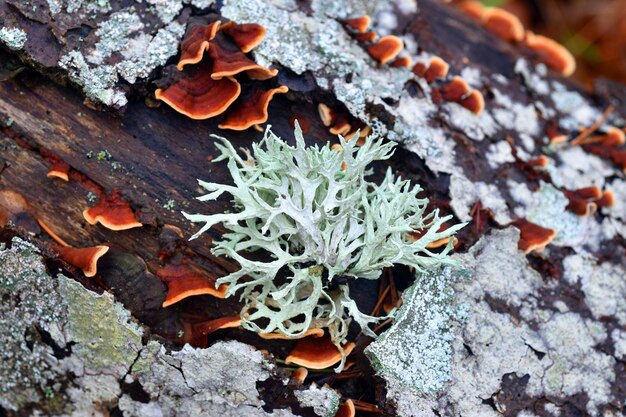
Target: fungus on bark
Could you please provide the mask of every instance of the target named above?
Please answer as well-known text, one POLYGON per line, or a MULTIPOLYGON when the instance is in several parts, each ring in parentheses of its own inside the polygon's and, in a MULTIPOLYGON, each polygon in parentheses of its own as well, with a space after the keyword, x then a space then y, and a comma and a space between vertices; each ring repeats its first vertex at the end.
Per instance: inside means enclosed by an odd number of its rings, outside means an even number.
POLYGON ((357 41, 367 43, 372 43, 376 40, 377 36, 378 36, 376 32, 372 31, 371 31, 363 33, 355 34, 353 36, 357 41))
POLYGON ((241 318, 238 316, 228 316, 226 317, 222 317, 215 319, 192 324, 192 326, 194 333, 197 333, 203 336, 206 336, 218 330, 228 328, 237 328, 241 326, 241 318))
POLYGON ((542 227, 523 218, 513 221, 514 226, 520 230, 520 239, 518 243, 518 248, 527 254, 535 250, 540 251, 546 247, 556 236, 557 232, 553 229, 542 227))
POLYGON ((82 270, 86 277, 92 277, 96 275, 97 271, 97 261, 108 252, 109 247, 104 245, 98 245, 100 246, 81 248, 76 248, 69 246, 56 247, 55 250, 58 254, 60 258, 69 264, 82 270))
POLYGON ((335 417, 355 417, 356 413, 354 402, 350 399, 348 399, 340 405, 337 412, 336 411, 335 417))
POLYGON ((415 63, 415 64, 412 69, 412 72, 417 76, 421 78, 424 77, 425 74, 428 67, 425 63, 420 61, 420 62, 415 63))
POLYGON ((314 328, 309 330, 300 336, 295 338, 289 337, 285 334, 276 332, 277 333, 259 333, 260 337, 267 340, 274 340, 278 339, 283 340, 296 339, 300 339, 305 337, 309 337, 318 338, 324 336, 324 330, 320 328, 314 328))
POLYGON ((375 43, 366 47, 367 50, 371 57, 380 63, 385 64, 395 58, 403 49, 403 43, 401 39, 392 35, 381 37, 376 43, 375 43))
POLYGON ((290 382, 290 384, 298 386, 303 384, 306 379, 308 375, 308 369, 303 367, 299 367, 293 371, 291 375, 290 382))
MULTIPOLYGON (((439 78, 443 78, 447 75, 449 68, 449 64, 444 60, 437 56, 433 56, 429 62, 428 68, 425 70, 424 77, 429 84, 433 82, 439 78)), ((415 73, 415 66, 414 71, 415 73)))
POLYGON ((460 101, 464 97, 470 92, 470 87, 467 83, 462 77, 458 76, 454 76, 450 82, 444 85, 440 88, 440 92, 443 99, 449 101, 454 101, 452 102, 460 101))
POLYGON ((180 262, 171 262, 156 272, 157 277, 163 281, 168 287, 167 295, 162 305, 164 308, 174 304, 188 297, 199 295, 211 295, 218 298, 225 298, 226 285, 216 286, 215 278, 202 271, 191 267, 181 260, 180 262))
POLYGON ((482 22, 482 17, 485 9, 481 2, 476 0, 469 0, 459 3, 457 6, 461 11, 469 17, 477 21, 482 22))
POLYGON ((255 23, 248 23, 246 24, 234 24, 225 29, 225 31, 240 49, 244 54, 249 52, 261 43, 266 33, 265 27, 255 23))
POLYGON ((185 70, 186 76, 166 89, 157 89, 155 93, 156 98, 165 102, 178 112, 191 118, 201 120, 216 116, 222 113, 240 96, 241 86, 232 76, 214 80, 212 76, 210 64, 201 64, 185 70))
POLYGON ((44 148, 41 148, 40 152, 43 158, 51 164, 48 171, 47 176, 49 178, 58 178, 64 181, 69 181, 69 175, 70 165, 64 161, 61 157, 54 153, 44 148))
POLYGON ((224 121, 217 126, 222 129, 244 130, 256 124, 266 123, 268 116, 268 109, 270 102, 275 94, 283 94, 289 91, 285 85, 265 91, 258 88, 251 96, 245 96, 240 98, 240 104, 235 103, 235 105, 227 111, 224 121))
POLYGON ((481 114, 484 108, 485 104, 483 96, 478 90, 473 90, 468 96, 462 99, 459 103, 464 107, 477 115, 481 114))
POLYGON ((524 39, 525 31, 523 25, 517 16, 503 9, 495 7, 496 8, 487 8, 482 14, 482 22, 485 28, 504 40, 515 42, 519 42, 524 39))
POLYGON ((526 45, 536 53, 540 60, 550 68, 565 76, 569 76, 575 71, 576 63, 573 56, 564 46, 553 40, 544 36, 535 34, 531 32, 526 32, 526 36, 524 41, 526 45))
POLYGON ((352 29, 358 33, 365 33, 371 23, 371 19, 369 15, 364 15, 364 16, 343 20, 341 22, 352 29))
POLYGON ((225 77, 230 77, 238 74, 244 72, 251 78, 255 80, 265 80, 273 77, 277 75, 278 71, 269 69, 258 64, 246 56, 239 48, 236 44, 230 41, 223 34, 219 34, 210 42, 209 54, 213 61, 213 65, 211 73, 211 78, 218 80, 225 77))
POLYGON ((330 337, 326 336, 321 338, 311 337, 306 337, 298 341, 296 345, 285 360, 285 365, 293 364, 311 369, 324 369, 332 366, 336 364, 351 353, 355 346, 352 342, 348 343, 342 347, 343 352, 334 344, 330 337))
POLYGON ((199 63, 202 59, 205 51, 209 49, 209 41, 213 40, 219 30, 221 22, 220 21, 216 21, 208 25, 190 25, 187 30, 185 37, 181 43, 181 55, 177 67, 179 71, 182 71, 185 65, 199 63))
POLYGON ((392 67, 401 68, 401 67, 410 68, 412 65, 412 60, 410 56, 408 55, 403 55, 405 56, 400 56, 395 59, 391 64, 392 67))
POLYGON ((101 197, 95 206, 83 211, 83 215, 87 222, 92 225, 99 223, 111 230, 119 231, 139 227, 143 227, 141 223, 137 221, 135 215, 128 202, 122 199, 120 191, 116 189, 109 194, 101 197))

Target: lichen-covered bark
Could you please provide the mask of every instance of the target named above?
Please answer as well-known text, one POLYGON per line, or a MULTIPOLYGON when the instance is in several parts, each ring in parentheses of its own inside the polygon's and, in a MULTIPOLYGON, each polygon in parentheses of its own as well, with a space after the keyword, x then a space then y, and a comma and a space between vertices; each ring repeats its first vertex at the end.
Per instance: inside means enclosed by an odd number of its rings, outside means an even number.
MULTIPOLYGON (((111 290, 151 331, 176 343, 185 319, 202 320, 238 312, 237 301, 200 298, 168 310, 159 309, 165 290, 153 274, 160 264, 159 252, 173 244, 164 225, 175 225, 188 237, 194 232, 177 210, 197 211, 195 178, 210 175, 213 182, 226 182, 226 167, 205 162, 215 154, 210 133, 219 133, 243 146, 261 137, 254 132, 222 132, 214 121, 191 121, 163 106, 154 109, 150 94, 164 64, 174 62, 178 43, 189 17, 213 12, 241 23, 261 23, 267 30, 266 39, 252 53, 257 63, 279 68, 279 82, 289 86, 291 93, 272 102, 269 122, 282 138, 291 138, 290 117, 309 121, 308 144, 336 141, 318 119, 316 104, 324 103, 372 126, 375 132, 402 143, 388 164, 401 175, 423 185, 434 206, 470 224, 460 232, 456 255, 463 268, 417 278, 396 270, 400 287, 410 287, 396 325, 366 350, 381 378, 373 378, 366 357, 357 352, 359 376, 351 383, 332 382, 344 397, 365 398, 392 414, 404 416, 567 416, 571 415, 616 416, 623 413, 626 396, 626 290, 625 286, 626 180, 620 167, 577 146, 549 144, 548 129, 571 136, 598 120, 610 102, 616 107, 601 127, 625 128, 623 88, 604 83, 595 95, 552 73, 524 47, 500 41, 453 9, 434 1, 285 1, 229 0, 219 4, 196 1, 138 2, 92 1, 0 2, 0 41, 6 46, 1 65, 0 112, 5 128, 0 137, 0 186, 24 193, 39 215, 74 244, 84 246, 109 241, 118 247, 104 258, 101 276, 89 284, 111 290), (437 54, 450 63, 450 75, 459 75, 485 96, 485 109, 479 117, 455 103, 433 101, 433 87, 404 68, 379 67, 345 31, 337 19, 370 13, 376 32, 401 36, 412 59, 422 62, 437 54), (88 206, 92 182, 107 191, 119 187, 145 224, 143 229, 117 233, 83 224, 80 212, 88 206), (584 218, 570 211, 564 191, 592 185, 614 192, 616 203, 584 218), (522 217, 558 233, 546 250, 526 255, 517 248, 518 232, 510 222, 522 217), (84 177, 62 185, 44 180, 47 164, 39 155, 42 148, 54 151, 84 177), (46 75, 78 84, 80 93, 40 78, 15 60, 16 56, 46 75), (120 113, 96 112, 81 103, 87 100, 123 109, 120 113), (524 161, 545 154, 548 166, 530 171, 524 161)), ((215 382, 201 382, 210 392, 195 392, 184 378, 184 354, 202 364, 207 351, 188 349, 170 354, 155 341, 143 341, 116 357, 119 368, 115 375, 76 375, 58 388, 74 408, 98 401, 136 416, 181 409, 174 398, 184 395, 204 410, 259 412, 260 398, 241 403, 236 395, 214 397, 215 382), (89 389, 97 383, 108 389, 89 389)), ((29 338, 17 337, 28 328, 49 326, 68 299, 57 287, 40 312, 24 311, 6 339, 16 344, 13 350, 42 365, 24 370, 34 385, 13 396, 3 396, 3 409, 46 407, 54 411, 40 385, 54 369, 28 348, 29 338)), ((206 243, 174 243, 214 275, 223 276, 238 266, 209 254, 206 243)), ((275 416, 307 395, 286 394, 276 388, 261 390, 275 416)), ((235 338, 269 350, 282 359, 293 345, 288 342, 269 344, 237 330, 215 338, 235 338)), ((351 290, 364 312, 374 305, 376 289, 357 281, 351 290)), ((252 367, 260 380, 273 371, 261 361, 252 367)), ((328 392, 305 405, 330 404, 337 399, 328 392)), ((76 358, 86 340, 76 336, 76 344, 67 358, 76 358)), ((333 382, 324 374, 312 373, 311 381, 333 382)), ((217 202, 215 212, 227 210, 226 202, 217 202)), ((113 305, 107 296, 97 296, 102 304, 113 305)), ((236 345, 258 360, 260 354, 236 345)), ((36 278, 19 275, 22 285, 36 278)), ((379 166, 373 174, 378 177, 386 166, 379 166)), ((257 394, 247 385, 246 397, 257 394)))
MULTIPOLYGON (((108 416, 115 408, 130 416, 195 416, 199 415, 250 416, 294 416, 289 410, 263 411, 264 401, 258 397, 257 383, 274 376, 275 365, 253 347, 234 341, 217 343, 207 349, 194 349, 188 345, 180 351, 168 352, 160 342, 143 340, 144 331, 127 310, 108 293, 99 295, 86 289, 79 283, 60 274, 55 277, 48 275, 41 256, 33 245, 18 238, 13 238, 8 247, 3 243, 0 249, 0 293, 3 301, 0 313, 0 333, 3 341, 0 398, 0 406, 10 415, 28 415, 30 410, 37 410, 47 415, 108 416)), ((313 387, 302 391, 301 407, 311 407, 318 416, 334 415, 340 397, 330 389, 313 387)))

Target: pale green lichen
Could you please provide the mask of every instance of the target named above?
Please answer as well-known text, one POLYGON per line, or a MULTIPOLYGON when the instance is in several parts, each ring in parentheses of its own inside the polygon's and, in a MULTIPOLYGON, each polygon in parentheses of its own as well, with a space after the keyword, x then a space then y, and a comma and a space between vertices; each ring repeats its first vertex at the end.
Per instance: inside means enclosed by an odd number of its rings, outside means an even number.
POLYGON ((46 0, 52 15, 57 14, 65 10, 69 14, 77 12, 92 15, 99 13, 104 13, 110 10, 111 6, 109 0, 46 0))
POLYGON ((74 82, 83 87, 84 92, 88 98, 94 101, 101 102, 109 106, 117 107, 121 107, 127 104, 127 100, 123 92, 115 87, 118 80, 118 76, 115 67, 108 65, 103 65, 93 68, 90 67, 81 53, 77 51, 71 51, 60 59, 58 65, 62 68, 68 71, 69 78, 74 82))
POLYGON ((217 223, 223 223, 232 233, 223 234, 223 240, 215 242, 214 254, 227 256, 240 263, 241 269, 217 280, 217 284, 228 284, 227 297, 240 291, 245 303, 241 313, 243 328, 262 333, 279 332, 289 337, 299 337, 312 328, 327 328, 334 343, 339 346, 346 342, 349 321, 355 320, 366 335, 376 336, 369 326, 381 319, 363 314, 350 297, 348 287, 340 278, 377 279, 384 268, 399 264, 410 266, 421 272, 438 265, 452 263, 447 255, 452 248, 451 242, 441 253, 433 253, 425 246, 434 241, 452 236, 462 225, 455 225, 442 232, 438 230, 451 216, 439 217, 438 209, 426 214, 428 199, 416 197, 422 190, 408 181, 395 178, 389 169, 380 185, 366 180, 370 162, 391 158, 395 143, 384 143, 382 138, 370 136, 362 148, 340 137, 342 150, 333 150, 329 145, 306 147, 300 128, 296 127, 296 147, 290 146, 268 130, 260 144, 253 144, 253 153, 243 160, 226 139, 218 137, 221 154, 215 161, 227 160, 235 186, 198 181, 209 193, 198 198, 201 202, 214 200, 224 193, 233 194, 236 212, 208 215, 183 213, 189 220, 206 224, 191 238, 196 238, 217 223), (245 258, 240 252, 253 252, 264 249, 274 260, 265 262, 245 258), (406 235, 416 229, 423 230, 423 235, 415 241, 408 240, 406 235))
POLYGON ((26 33, 22 30, 18 28, 12 28, 2 27, 0 30, 0 41, 7 45, 10 49, 15 50, 19 50, 23 48, 26 42, 27 38, 26 33))
MULTIPOLYGON (((96 43, 83 53, 74 49, 62 56, 57 65, 68 71, 68 75, 71 80, 81 86, 89 99, 116 108, 124 107, 127 103, 125 92, 119 82, 121 77, 130 84, 134 84, 139 79, 146 79, 154 69, 165 64, 169 58, 177 53, 180 40, 184 34, 185 26, 177 21, 171 21, 179 12, 183 2, 178 1, 171 5, 158 1, 159 7, 167 9, 167 17, 163 19, 164 26, 157 30, 151 29, 153 25, 145 15, 140 15, 132 6, 113 13, 107 19, 100 22, 95 32, 96 43)), ((162 15, 157 8, 156 14, 162 15)))

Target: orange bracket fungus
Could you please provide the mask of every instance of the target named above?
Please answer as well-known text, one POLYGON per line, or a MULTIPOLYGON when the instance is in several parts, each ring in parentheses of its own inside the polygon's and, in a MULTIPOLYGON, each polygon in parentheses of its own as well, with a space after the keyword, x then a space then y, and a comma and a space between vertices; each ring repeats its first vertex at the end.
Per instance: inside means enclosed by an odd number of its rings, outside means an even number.
POLYGON ((209 43, 216 35, 220 27, 221 21, 216 21, 208 25, 198 25, 190 26, 188 29, 185 37, 181 44, 181 54, 180 59, 177 65, 178 70, 182 71, 185 65, 190 64, 196 64, 202 60, 204 52, 209 49, 209 43))
POLYGON ((252 23, 246 24, 233 24, 226 28, 225 31, 240 49, 243 53, 247 53, 260 44, 266 33, 266 31, 264 27, 258 24, 252 23))
POLYGON ((97 261, 108 252, 109 247, 104 245, 99 245, 99 246, 83 248, 76 248, 68 246, 58 247, 54 249, 58 254, 60 258, 71 265, 81 269, 86 277, 92 277, 96 275, 97 271, 97 261))
POLYGON ((69 175, 70 165, 64 161, 56 154, 44 148, 43 147, 40 151, 43 158, 51 164, 47 174, 47 178, 57 178, 61 179, 65 181, 69 181, 69 175))
POLYGON ((454 76, 450 82, 442 86, 440 90, 441 95, 444 100, 451 101, 460 101, 464 97, 470 92, 470 87, 464 79, 459 76, 454 76))
POLYGON ((197 295, 211 295, 220 298, 225 298, 226 285, 221 285, 216 289, 215 279, 183 262, 172 262, 157 271, 156 275, 167 285, 168 289, 167 295, 162 305, 163 307, 167 307, 189 297, 197 295))
POLYGON ((335 417, 353 417, 357 414, 356 413, 355 407, 353 402, 350 398, 340 405, 335 415, 335 417))
POLYGON ((307 331, 302 335, 297 337, 288 337, 284 334, 275 332, 273 333, 259 333, 260 337, 267 340, 282 339, 282 340, 299 339, 306 337, 312 337, 316 338, 324 336, 325 331, 321 328, 314 328, 307 331))
POLYGON ((520 230, 520 239, 518 243, 518 248, 527 254, 535 250, 539 251, 543 249, 556 237, 557 233, 555 230, 542 227, 523 218, 513 221, 514 226, 520 230))
POLYGON ((607 129, 606 133, 604 133, 586 138, 582 143, 585 144, 592 144, 597 143, 609 147, 614 147, 622 145, 626 142, 626 137, 624 131, 615 127, 611 127, 607 129))
POLYGON ((365 33, 371 23, 371 18, 367 15, 363 16, 349 19, 343 20, 341 22, 352 29, 358 33, 365 33))
MULTIPOLYGON (((445 77, 449 70, 449 64, 441 58, 435 55, 430 61, 428 67, 425 72, 424 76, 427 82, 430 83, 434 82, 436 79, 445 77)), ((415 73, 415 66, 414 71, 415 73)))
POLYGON ((483 96, 478 90, 473 90, 468 96, 462 99, 459 103, 464 107, 477 115, 481 114, 484 108, 485 104, 483 96))
MULTIPOLYGON (((279 71, 261 66, 244 54, 249 52, 263 40, 266 30, 260 25, 252 23, 242 24, 216 21, 208 25, 197 25, 188 30, 186 36, 181 45, 181 57, 177 68, 183 72, 177 81, 166 88, 160 88, 155 91, 155 97, 165 102, 178 112, 194 119, 201 120, 211 118, 224 113, 241 95, 241 85, 234 77, 245 73, 249 79, 262 81, 276 76, 279 71), (191 68, 182 68, 188 64, 196 64, 191 68)), ((226 114, 226 118, 218 127, 223 129, 244 130, 251 127, 258 129, 260 124, 268 120, 267 107, 274 94, 288 92, 286 85, 267 90, 256 88, 254 93, 245 95, 246 99, 240 99, 241 103, 233 108, 226 114)))
POLYGON ((370 55, 374 59, 382 64, 385 64, 395 58, 403 49, 403 43, 401 39, 395 36, 390 35, 388 36, 384 36, 372 45, 367 46, 367 50, 370 55))
POLYGON ((215 80, 225 77, 233 76, 245 71, 249 77, 256 80, 265 80, 277 76, 278 70, 271 70, 256 63, 245 55, 234 43, 229 41, 224 35, 218 34, 213 41, 210 41, 209 54, 213 61, 213 66, 211 76, 215 80))
POLYGON ((605 190, 600 198, 595 201, 595 204, 599 207, 609 207, 614 205, 615 203, 615 197, 613 192, 609 190, 605 190))
MULTIPOLYGON (((596 201, 602 199, 605 194, 602 191, 598 186, 594 185, 595 186, 586 187, 575 190, 569 190, 565 189, 561 191, 570 202, 566 208, 580 216, 586 216, 594 214, 597 209, 596 201)), ((608 194, 607 197, 603 202, 604 205, 610 201, 610 197, 608 194)))
POLYGON ((508 41, 519 42, 524 39, 525 31, 523 25, 517 16, 501 8, 487 8, 482 15, 482 22, 485 28, 504 40, 508 41))
MULTIPOLYGON (((294 364, 311 369, 324 369, 334 365, 342 360, 342 352, 336 347, 328 336, 320 338, 310 337, 303 338, 299 341, 286 359, 285 364, 294 364)), ((351 342, 343 346, 344 357, 349 355, 356 345, 351 342)))
POLYGON ((626 173, 626 149, 613 145, 607 145, 604 143, 593 143, 588 145, 583 144, 583 147, 586 151, 598 156, 605 158, 608 158, 624 172, 626 173))
POLYGON ((533 167, 538 168, 543 168, 547 167, 549 162, 548 158, 544 155, 539 155, 538 157, 532 158, 527 161, 528 164, 533 167))
POLYGON ((420 61, 421 62, 418 62, 413 66, 412 71, 416 76, 421 77, 419 78, 424 77, 425 74, 428 67, 425 63, 420 61))
POLYGON ((117 231, 129 229, 143 226, 137 220, 133 211, 127 201, 122 200, 120 190, 113 190, 110 194, 100 198, 97 204, 93 207, 83 211, 83 215, 89 224, 94 225, 99 222, 108 229, 117 231))
POLYGON ((410 56, 406 55, 398 57, 391 63, 392 68, 393 67, 399 67, 397 68, 403 67, 410 68, 412 65, 412 60, 410 56))
POLYGON ((166 89, 157 89, 155 93, 156 98, 165 102, 177 111, 193 119, 207 119, 223 113, 239 96, 241 91, 241 86, 234 78, 228 77, 216 80, 211 75, 211 71, 206 69, 208 65, 201 64, 185 71, 189 73, 188 77, 183 78, 166 89))
POLYGON ((288 92, 288 88, 285 85, 265 91, 258 89, 250 98, 240 97, 241 104, 235 105, 226 113, 224 121, 217 126, 222 129, 244 130, 256 124, 265 123, 268 118, 268 107, 270 102, 275 94, 284 93, 288 92))
POLYGON ((541 35, 537 35, 531 32, 526 32, 525 44, 537 54, 540 60, 550 68, 565 76, 569 76, 575 71, 576 65, 575 59, 569 51, 563 46, 551 39, 541 35))
POLYGON ((480 22, 482 20, 485 9, 480 1, 474 0, 466 0, 468 1, 463 1, 457 5, 460 10, 466 15, 471 18, 480 22))
POLYGON ((202 336, 206 336, 218 330, 228 328, 237 328, 241 326, 241 318, 238 316, 229 316, 215 319, 198 323, 194 323, 192 326, 194 332, 201 334, 202 336))
POLYGON ((298 386, 303 384, 306 379, 308 375, 308 369, 307 369, 303 367, 300 367, 293 371, 291 375, 290 382, 292 385, 296 385, 298 386))
POLYGON ((362 33, 352 35, 355 39, 360 42, 371 43, 375 41, 377 37, 377 33, 372 31, 368 32, 362 33))

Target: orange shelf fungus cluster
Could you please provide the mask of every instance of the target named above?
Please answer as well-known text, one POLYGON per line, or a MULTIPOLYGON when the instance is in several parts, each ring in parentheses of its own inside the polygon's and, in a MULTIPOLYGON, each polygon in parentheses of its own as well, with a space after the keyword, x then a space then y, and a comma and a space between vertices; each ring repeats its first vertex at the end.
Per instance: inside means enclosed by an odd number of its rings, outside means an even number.
POLYGON ((432 57, 427 65, 423 62, 417 62, 412 68, 412 72, 417 76, 421 78, 425 78, 428 83, 432 83, 436 80, 447 76, 449 69, 449 64, 444 60, 437 56, 432 57))
POLYGON ((503 40, 516 43, 522 42, 536 54, 539 60, 555 71, 565 76, 569 76, 575 71, 576 63, 572 54, 563 46, 557 42, 551 39, 541 35, 537 35, 529 31, 525 31, 523 25, 517 16, 501 8, 487 8, 483 7, 480 1, 468 0, 458 4, 459 9, 471 18, 479 22, 487 29, 503 40))
POLYGON ((215 21, 209 24, 190 24, 181 45, 181 53, 177 68, 181 73, 178 80, 165 89, 160 88, 155 91, 155 97, 163 101, 180 113, 197 120, 203 120, 224 114, 224 120, 217 126, 222 129, 244 130, 266 122, 268 118, 268 106, 274 95, 288 92, 288 88, 284 86, 266 89, 262 86, 256 86, 242 94, 241 82, 235 77, 245 74, 249 80, 262 81, 275 77, 279 71, 260 66, 246 55, 263 40, 265 29, 257 24, 239 24, 215 21))
POLYGON ((563 189, 562 191, 570 203, 566 208, 571 211, 580 216, 587 216, 592 215, 596 212, 598 207, 606 207, 614 205, 615 198, 613 192, 609 190, 602 191, 599 187, 594 185, 575 190, 571 190, 563 189))
MULTIPOLYGON (((293 364, 305 367, 311 369, 324 369, 332 366, 341 361, 342 357, 341 353, 337 347, 333 344, 329 336, 322 337, 306 337, 299 340, 294 348, 286 358, 285 365, 293 364)), ((350 354, 356 345, 351 342, 343 346, 346 357, 350 354)))
POLYGON ((329 131, 333 136, 340 135, 344 136, 348 140, 352 140, 359 130, 359 135, 357 139, 357 145, 362 145, 365 139, 371 132, 371 128, 361 121, 355 118, 347 111, 341 112, 330 108, 327 104, 320 103, 318 106, 318 111, 321 120, 325 127, 329 127, 329 131))
POLYGON ((391 35, 385 36, 378 38, 378 34, 374 31, 367 31, 371 23, 370 16, 364 16, 343 20, 341 22, 352 37, 360 43, 362 43, 365 49, 373 59, 383 65, 388 64, 395 67, 410 67, 412 63, 410 56, 401 54, 404 49, 403 41, 398 37, 391 35))
POLYGON ((554 229, 545 228, 523 218, 514 221, 512 224, 520 230, 520 239, 518 243, 518 248, 527 254, 533 251, 541 251, 556 237, 557 233, 554 229))
MULTIPOLYGON (((472 89, 462 77, 458 76, 453 76, 451 80, 440 87, 433 87, 432 95, 434 103, 443 100, 458 103, 470 111, 478 115, 483 111, 485 104, 483 96, 480 91, 472 89)), ((413 66, 412 71, 417 77, 424 78, 430 85, 439 79, 447 78, 449 68, 449 64, 439 57, 436 56, 431 58, 427 66, 424 62, 418 62, 413 66)))
POLYGON ((172 305, 189 297, 199 295, 211 295, 218 298, 225 298, 226 286, 222 285, 216 288, 215 279, 203 271, 193 267, 183 260, 171 262, 156 272, 157 277, 163 281, 168 287, 166 298, 162 305, 164 308, 172 305))
POLYGON ((83 215, 85 219, 89 224, 94 225, 98 223, 111 230, 119 231, 138 227, 142 227, 142 223, 138 222, 135 215, 128 202, 122 199, 121 194, 119 190, 113 190, 109 195, 101 196, 95 206, 83 211, 83 215))

